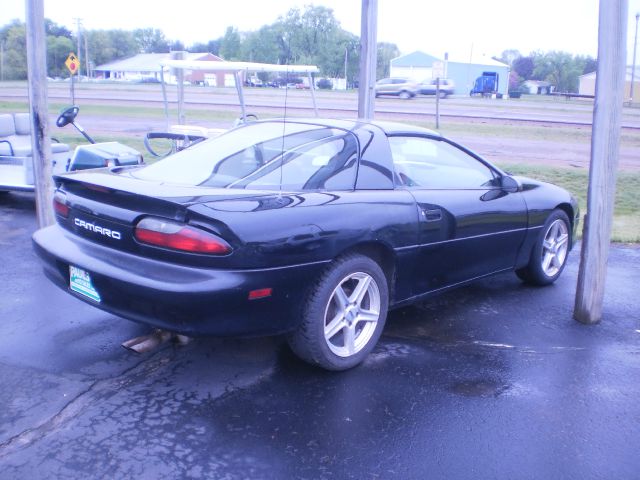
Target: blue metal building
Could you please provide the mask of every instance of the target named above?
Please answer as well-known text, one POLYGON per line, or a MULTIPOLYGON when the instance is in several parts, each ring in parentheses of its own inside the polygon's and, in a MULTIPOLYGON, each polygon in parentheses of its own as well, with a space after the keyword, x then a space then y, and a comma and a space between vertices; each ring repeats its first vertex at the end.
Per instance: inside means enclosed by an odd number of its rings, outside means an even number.
POLYGON ((453 80, 455 87, 454 93, 460 95, 468 95, 473 86, 475 79, 485 72, 495 72, 499 75, 498 92, 507 95, 510 70, 509 66, 486 56, 471 56, 466 61, 459 59, 449 59, 439 58, 420 51, 416 51, 391 60, 390 65, 391 76, 410 78, 419 82, 432 77, 434 63, 441 62, 440 66, 444 66, 445 78, 453 80))

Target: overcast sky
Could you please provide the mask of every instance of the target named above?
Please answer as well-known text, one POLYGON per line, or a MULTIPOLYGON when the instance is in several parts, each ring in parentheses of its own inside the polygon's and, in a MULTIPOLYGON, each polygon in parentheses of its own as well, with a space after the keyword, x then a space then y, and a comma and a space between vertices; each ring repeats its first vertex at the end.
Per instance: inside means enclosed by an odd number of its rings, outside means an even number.
MULTIPOLYGON (((533 2, 506 0, 448 0, 444 1, 378 0, 378 40, 396 43, 403 54, 420 50, 441 58, 448 51, 452 58, 463 59, 468 58, 473 48, 474 55, 499 55, 504 49, 515 48, 525 55, 535 50, 562 50, 577 54, 597 56, 597 44, 598 0, 539 0, 533 2)), ((361 0, 244 0, 237 1, 191 0, 184 2, 163 2, 156 0, 108 0, 101 2, 90 0, 44 0, 46 17, 75 31, 74 18, 81 18, 86 29, 127 29, 150 27, 161 29, 170 40, 180 40, 188 46, 195 42, 204 42, 221 37, 227 26, 235 26, 241 31, 257 30, 261 25, 270 24, 294 6, 302 8, 307 4, 322 5, 331 8, 344 29, 359 35, 361 0)), ((3 5, 0 11, 0 26, 16 18, 25 20, 24 0, 2 0, 3 5)), ((640 12, 640 0, 629 0, 628 57, 631 64, 635 26, 635 13, 640 12)))

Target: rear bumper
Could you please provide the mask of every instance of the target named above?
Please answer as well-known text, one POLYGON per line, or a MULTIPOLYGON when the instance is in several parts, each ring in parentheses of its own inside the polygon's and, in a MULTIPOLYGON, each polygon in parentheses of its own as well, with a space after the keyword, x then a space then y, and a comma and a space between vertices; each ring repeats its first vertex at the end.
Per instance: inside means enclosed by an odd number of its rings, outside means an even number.
POLYGON ((77 237, 55 225, 37 231, 33 236, 34 249, 44 263, 44 272, 55 284, 72 295, 96 307, 131 320, 189 335, 268 335, 289 331, 296 327, 300 319, 301 306, 306 294, 306 287, 322 270, 326 262, 256 270, 220 270, 180 265, 140 257, 92 243, 77 237), (82 268, 90 274, 94 286, 100 295, 102 301, 96 302, 69 289, 69 265, 82 268), (249 291, 272 287, 272 296, 255 300, 248 300, 249 291))

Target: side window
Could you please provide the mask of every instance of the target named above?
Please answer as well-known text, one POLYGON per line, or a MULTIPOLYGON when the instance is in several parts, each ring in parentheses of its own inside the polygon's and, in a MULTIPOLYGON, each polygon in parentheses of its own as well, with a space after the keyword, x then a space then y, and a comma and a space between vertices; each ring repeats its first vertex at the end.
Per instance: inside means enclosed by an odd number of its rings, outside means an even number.
POLYGON ((270 189, 279 188, 282 183, 282 188, 296 190, 316 190, 320 189, 337 190, 350 190, 354 188, 357 164, 357 140, 349 133, 341 137, 334 137, 317 141, 286 153, 281 161, 268 163, 229 186, 233 188, 259 188, 270 189))
POLYGON ((392 136, 389 140, 393 158, 397 184, 412 187, 417 187, 437 189, 475 189, 491 187, 496 175, 490 168, 458 148, 444 141, 420 137, 392 136))

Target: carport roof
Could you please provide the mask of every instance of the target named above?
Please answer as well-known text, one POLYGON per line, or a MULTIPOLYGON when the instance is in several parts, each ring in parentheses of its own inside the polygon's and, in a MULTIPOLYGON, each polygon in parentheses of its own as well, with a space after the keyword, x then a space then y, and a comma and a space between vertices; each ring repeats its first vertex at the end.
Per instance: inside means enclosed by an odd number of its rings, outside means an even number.
MULTIPOLYGON (((170 53, 152 53, 150 54, 139 54, 128 58, 107 63, 96 67, 94 71, 138 72, 160 72, 162 61, 170 59, 170 53)), ((206 60, 219 61, 221 58, 209 53, 187 53, 185 60, 206 60)))

